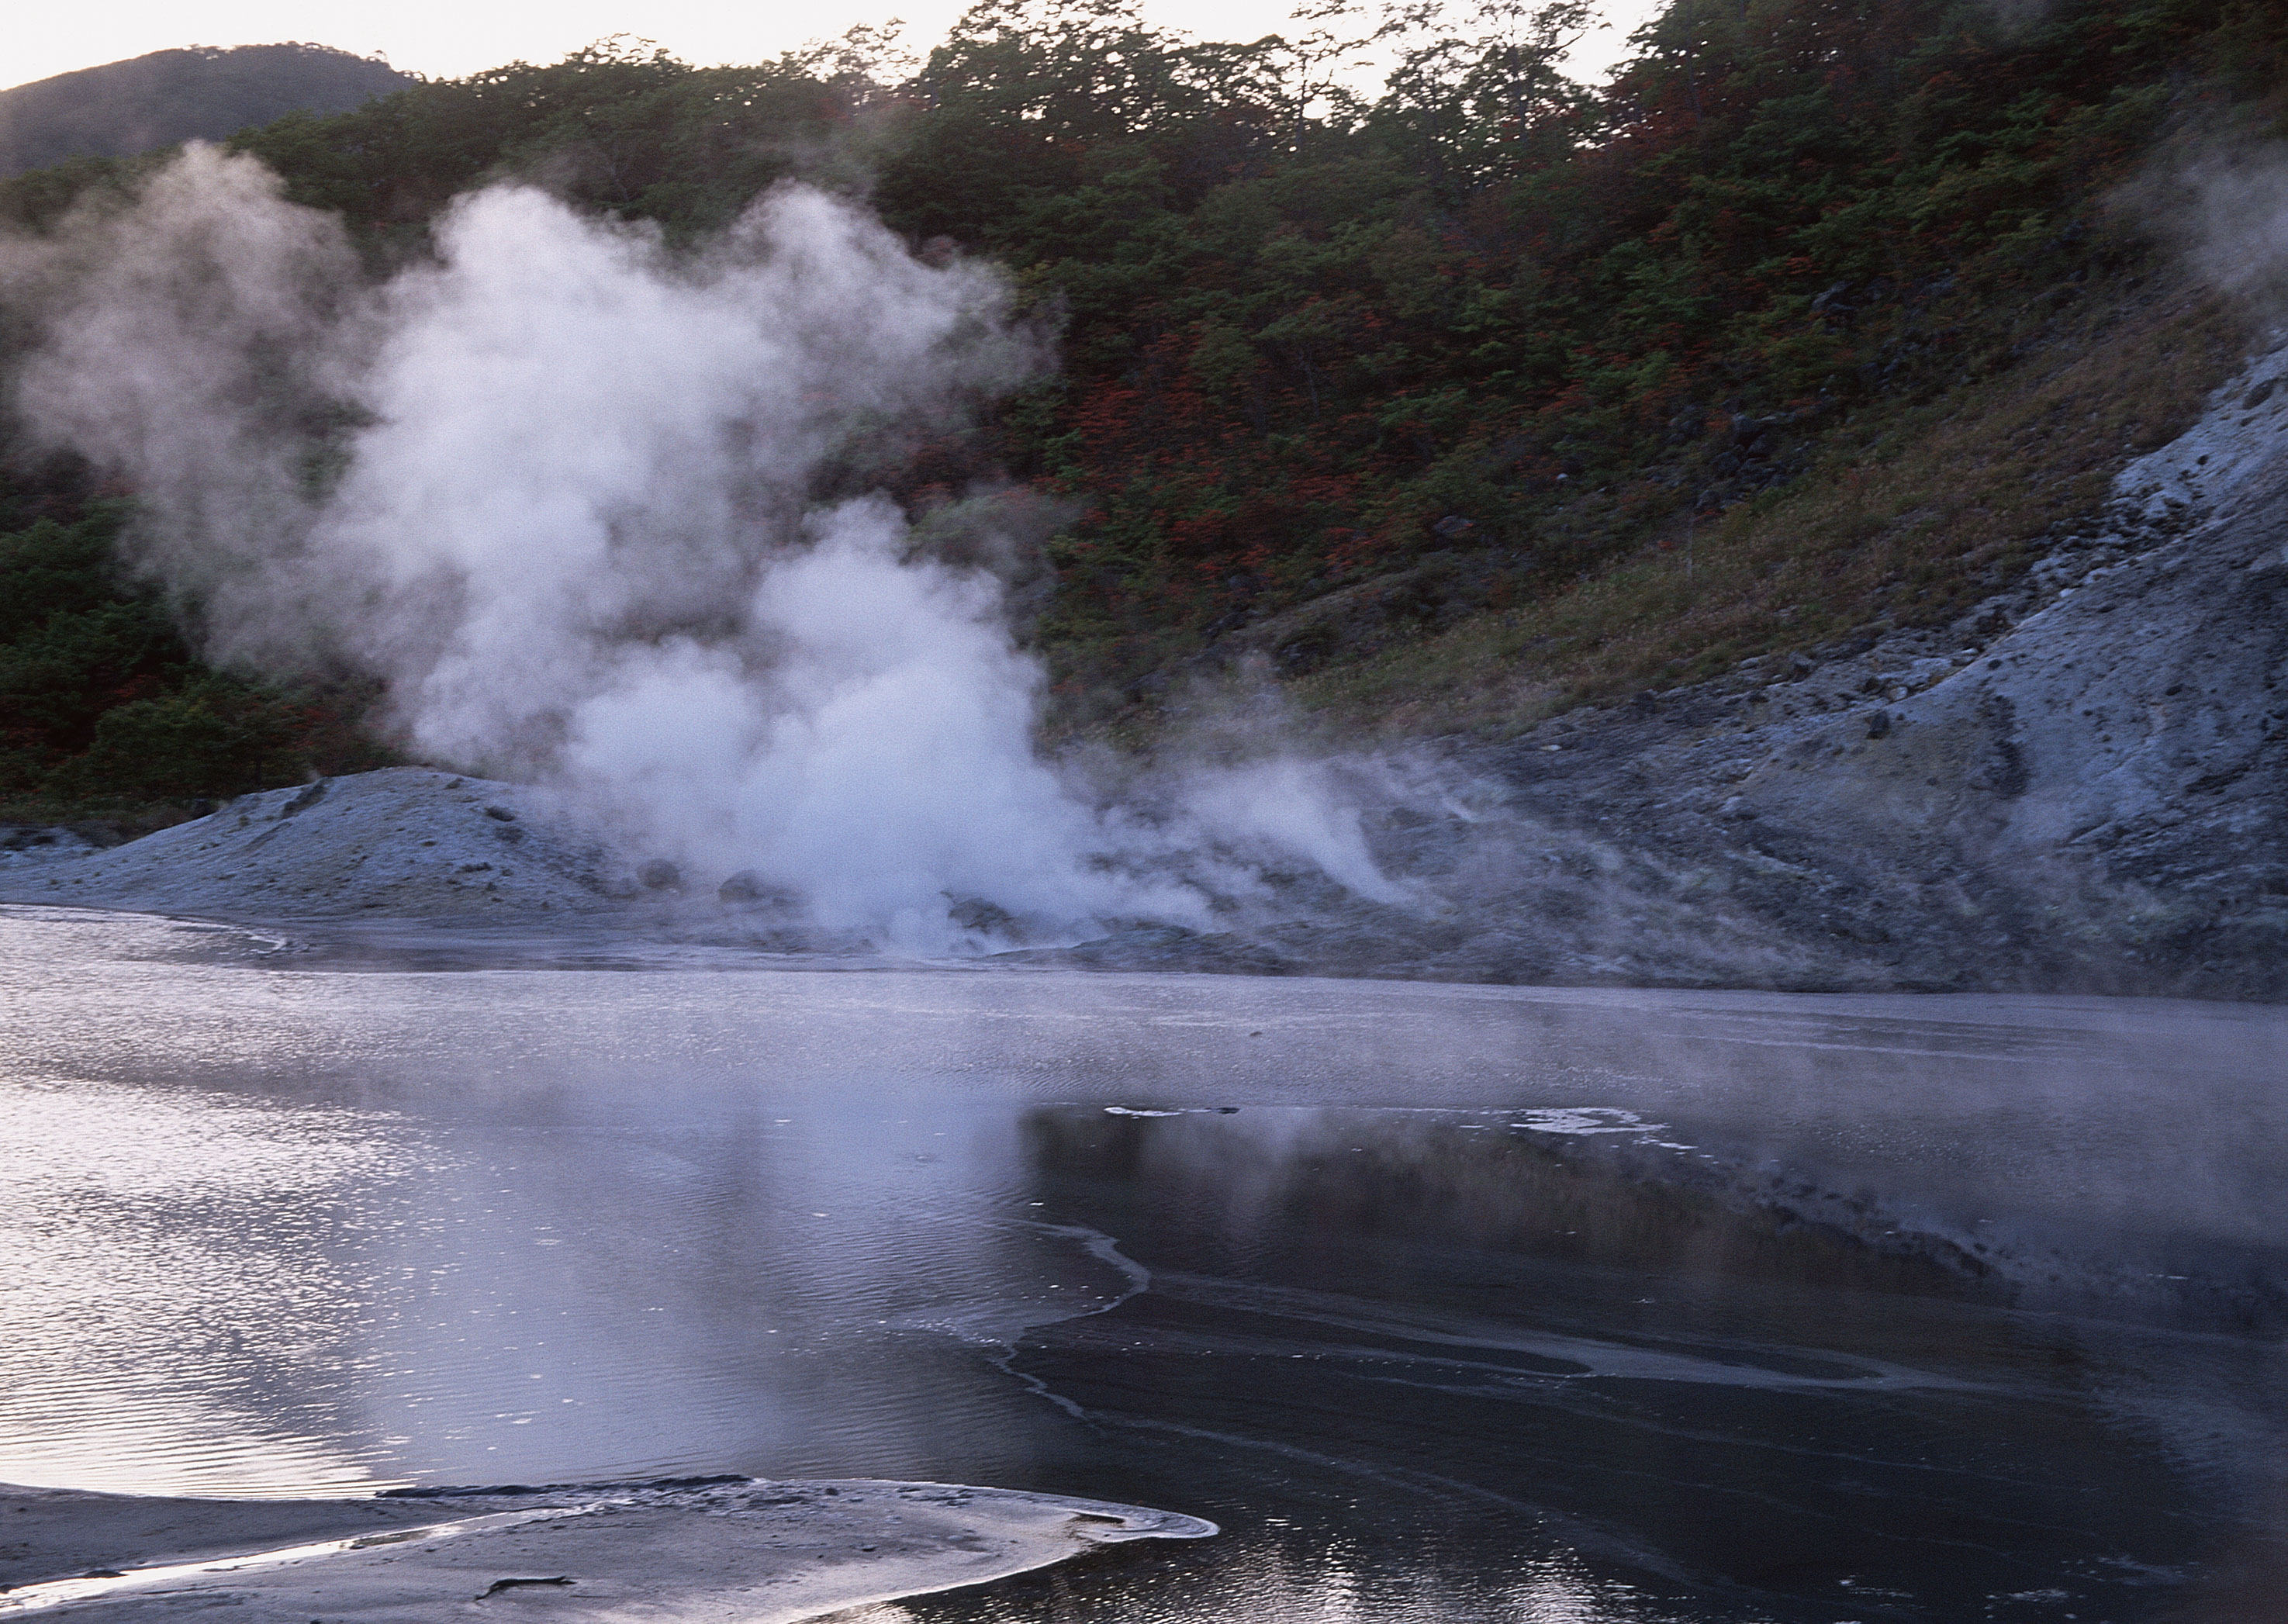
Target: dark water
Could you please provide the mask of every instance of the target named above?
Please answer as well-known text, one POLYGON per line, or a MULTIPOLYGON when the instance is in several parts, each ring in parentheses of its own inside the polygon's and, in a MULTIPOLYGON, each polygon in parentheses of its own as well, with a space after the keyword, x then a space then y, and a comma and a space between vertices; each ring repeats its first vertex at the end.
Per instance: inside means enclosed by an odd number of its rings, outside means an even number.
POLYGON ((0 910, 0 1480, 197 1493, 356 1493, 387 1485, 608 1480, 695 1472, 938 1477, 1154 1504, 1214 1518, 1227 1533, 1197 1546, 1130 1548, 981 1591, 867 1611, 867 1620, 2237 1620, 2272 1591, 2287 1424, 2288 1020, 2274 1010, 2085 1001, 1699 995, 940 970, 800 973, 635 958, 647 968, 338 971, 228 933, 123 917, 0 910))

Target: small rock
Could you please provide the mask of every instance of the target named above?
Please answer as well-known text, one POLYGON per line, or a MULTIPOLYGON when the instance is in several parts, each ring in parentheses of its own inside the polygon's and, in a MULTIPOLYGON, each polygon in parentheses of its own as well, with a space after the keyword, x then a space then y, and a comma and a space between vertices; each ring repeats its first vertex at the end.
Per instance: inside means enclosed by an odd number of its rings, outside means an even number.
POLYGON ((752 870, 742 870, 725 880, 717 891, 718 899, 725 904, 792 916, 806 912, 806 901, 799 892, 767 881, 752 870))
POLYGON ((679 868, 675 863, 663 859, 655 859, 643 863, 636 871, 636 880, 644 888, 655 891, 679 890, 682 883, 679 868))
POLYGON ((977 897, 954 900, 948 909, 949 921, 959 928, 981 933, 1015 936, 1015 921, 1009 913, 989 901, 977 897))
POLYGON ((523 1588, 555 1587, 572 1587, 576 1581, 566 1574, 540 1577, 509 1577, 497 1580, 475 1598, 481 1602, 502 1591, 523 1588))
POLYGON ((44 827, 19 826, 0 828, 0 851, 16 852, 35 851, 49 853, 92 850, 94 843, 73 829, 62 826, 44 827))

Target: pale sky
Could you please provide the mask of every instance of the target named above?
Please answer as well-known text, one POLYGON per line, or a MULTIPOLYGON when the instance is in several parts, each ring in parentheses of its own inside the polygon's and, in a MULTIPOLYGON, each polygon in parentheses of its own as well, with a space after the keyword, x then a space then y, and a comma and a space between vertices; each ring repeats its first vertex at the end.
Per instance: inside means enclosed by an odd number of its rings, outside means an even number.
MULTIPOLYGON (((20 5, 0 38, 0 88, 157 50, 192 44, 230 45, 299 40, 386 58, 401 70, 451 78, 516 59, 546 63, 592 40, 620 33, 648 38, 693 63, 751 62, 768 59, 810 39, 838 35, 854 24, 904 16, 909 49, 926 50, 961 11, 966 0, 818 0, 805 5, 733 4, 727 0, 339 0, 317 7, 304 0, 102 0, 99 4, 20 5)), ((1147 14, 1164 25, 1210 38, 1243 41, 1285 28, 1293 0, 1147 0, 1147 14)), ((1594 79, 1617 57, 1626 34, 1655 9, 1652 0, 1611 0, 1605 13, 1615 25, 1585 41, 1571 64, 1576 75, 1594 79)))

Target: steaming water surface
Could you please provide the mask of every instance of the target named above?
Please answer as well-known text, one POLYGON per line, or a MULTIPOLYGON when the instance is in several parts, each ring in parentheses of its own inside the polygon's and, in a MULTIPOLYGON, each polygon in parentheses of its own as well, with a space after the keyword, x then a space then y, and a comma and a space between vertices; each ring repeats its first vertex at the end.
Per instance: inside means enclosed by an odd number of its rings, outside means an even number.
POLYGON ((1 1480, 196 1494, 357 1493, 392 1485, 617 1480, 697 1472, 937 1478, 1139 1501, 1214 1518, 1227 1533, 1193 1548, 1130 1548, 984 1591, 872 1610, 870 1620, 2147 1619, 2264 1572, 2281 1500, 2288 1117, 2278 1090, 2288 1021, 2273 1010, 2029 999, 1810 998, 876 969, 830 972, 623 957, 644 968, 362 969, 233 932, 131 916, 11 908, 1 915, 1 1480))

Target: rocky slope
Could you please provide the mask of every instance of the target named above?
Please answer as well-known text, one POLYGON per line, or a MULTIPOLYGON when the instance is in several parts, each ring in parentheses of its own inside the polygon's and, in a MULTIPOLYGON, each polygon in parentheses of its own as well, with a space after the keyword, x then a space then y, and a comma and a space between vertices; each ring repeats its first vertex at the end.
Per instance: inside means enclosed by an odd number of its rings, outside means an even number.
POLYGON ((1503 749, 1467 757, 1469 814, 1426 820, 1399 808, 1381 840, 1386 861, 1434 882, 1443 918, 1352 920, 1313 930, 1295 948, 1430 972, 1505 978, 1875 987, 2024 987, 2288 996, 2288 349, 2274 348, 2220 392, 2195 430, 2125 470, 2102 517, 2051 537, 2054 550, 2020 586, 1942 630, 1868 633, 1786 661, 1751 661, 1719 682, 1558 718, 1503 749))

